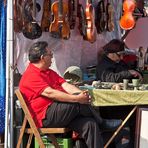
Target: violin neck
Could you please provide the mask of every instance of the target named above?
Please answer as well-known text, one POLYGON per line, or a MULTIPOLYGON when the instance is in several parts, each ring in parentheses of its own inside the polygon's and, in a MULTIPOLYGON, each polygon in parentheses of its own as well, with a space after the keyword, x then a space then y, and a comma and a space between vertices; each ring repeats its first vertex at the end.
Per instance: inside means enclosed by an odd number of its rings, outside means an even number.
POLYGON ((78 0, 74 0, 74 15, 77 16, 77 12, 78 8, 77 9, 78 4, 78 0))
POLYGON ((59 15, 58 13, 59 17, 62 17, 63 15, 63 0, 59 0, 59 7, 58 11, 59 9, 59 15))
POLYGON ((87 0, 87 2, 86 0, 87 4, 92 4, 92 0, 87 0))
POLYGON ((36 15, 36 0, 33 0, 33 18, 35 21, 36 15))

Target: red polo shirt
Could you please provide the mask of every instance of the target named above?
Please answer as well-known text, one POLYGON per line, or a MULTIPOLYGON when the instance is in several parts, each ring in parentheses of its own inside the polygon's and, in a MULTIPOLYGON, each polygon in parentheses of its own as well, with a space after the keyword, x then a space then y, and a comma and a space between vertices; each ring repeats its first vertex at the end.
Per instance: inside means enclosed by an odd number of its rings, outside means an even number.
POLYGON ((46 88, 49 86, 52 88, 63 91, 65 92, 65 91, 61 86, 61 84, 65 82, 65 80, 57 74, 57 73, 50 69, 46 70, 41 70, 30 63, 23 75, 20 82, 19 87, 19 88, 23 95, 25 99, 27 105, 35 122, 37 126, 38 127, 42 127, 42 119, 46 118, 45 117, 46 111, 49 105, 50 105, 54 102, 48 98, 41 95, 41 94, 45 88, 46 88))

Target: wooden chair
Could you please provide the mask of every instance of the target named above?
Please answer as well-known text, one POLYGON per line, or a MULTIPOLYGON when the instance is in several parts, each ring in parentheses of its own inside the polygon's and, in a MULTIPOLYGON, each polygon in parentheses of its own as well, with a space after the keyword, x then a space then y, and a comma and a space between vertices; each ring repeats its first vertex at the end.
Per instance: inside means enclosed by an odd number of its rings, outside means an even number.
POLYGON ((38 143, 40 147, 41 148, 45 148, 45 146, 42 140, 41 135, 44 134, 42 135, 46 134, 50 139, 52 143, 56 148, 60 148, 58 144, 56 139, 55 134, 65 133, 71 131, 67 128, 37 128, 35 123, 26 104, 26 103, 20 91, 19 90, 18 88, 16 91, 15 89, 15 93, 18 99, 19 100, 24 113, 25 114, 22 126, 20 130, 20 133, 17 144, 17 148, 21 148, 20 147, 23 137, 24 133, 30 134, 29 135, 29 136, 26 148, 29 148, 30 147, 33 136, 33 135, 35 136, 38 143), (28 121, 30 128, 27 128, 26 126, 28 121))

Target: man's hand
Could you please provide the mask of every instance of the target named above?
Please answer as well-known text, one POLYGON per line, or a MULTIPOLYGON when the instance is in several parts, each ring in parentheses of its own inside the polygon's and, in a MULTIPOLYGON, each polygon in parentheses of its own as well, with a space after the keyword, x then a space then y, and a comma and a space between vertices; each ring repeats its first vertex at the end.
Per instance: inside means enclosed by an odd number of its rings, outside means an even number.
POLYGON ((133 77, 138 77, 141 81, 143 79, 142 75, 138 72, 134 70, 129 70, 129 71, 133 77))
POLYGON ((90 104, 91 103, 91 99, 92 99, 88 91, 89 90, 86 90, 81 92, 77 95, 78 99, 77 97, 79 103, 82 104, 90 104))

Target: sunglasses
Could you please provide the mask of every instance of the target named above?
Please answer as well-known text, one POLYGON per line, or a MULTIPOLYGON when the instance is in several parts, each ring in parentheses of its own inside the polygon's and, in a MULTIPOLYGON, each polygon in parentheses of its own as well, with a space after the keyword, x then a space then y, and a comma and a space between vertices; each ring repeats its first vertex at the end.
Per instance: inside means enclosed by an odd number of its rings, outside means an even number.
POLYGON ((114 53, 119 57, 120 57, 124 56, 123 52, 122 54, 120 53, 114 53))

